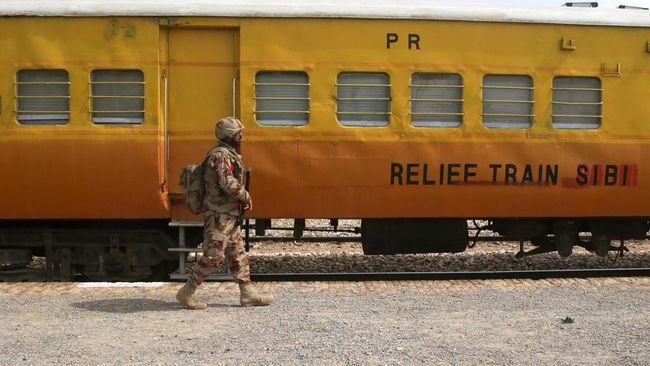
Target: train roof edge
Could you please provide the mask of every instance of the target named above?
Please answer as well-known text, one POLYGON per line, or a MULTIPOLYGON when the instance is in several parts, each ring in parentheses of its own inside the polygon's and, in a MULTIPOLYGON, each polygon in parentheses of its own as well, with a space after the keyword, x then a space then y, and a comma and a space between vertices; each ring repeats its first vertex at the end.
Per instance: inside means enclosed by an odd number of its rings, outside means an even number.
POLYGON ((367 0, 333 0, 321 1, 299 0, 186 0, 182 2, 175 0, 60 0, 55 2, 48 0, 0 0, 0 17, 33 16, 58 16, 75 17, 106 16, 146 16, 169 17, 192 16, 298 18, 339 18, 446 20, 499 22, 565 24, 642 27, 650 27, 650 11, 637 9, 567 7, 560 4, 556 6, 543 6, 524 2, 520 3, 497 0, 488 3, 464 0, 443 1, 409 0, 374 0, 369 4, 367 0))

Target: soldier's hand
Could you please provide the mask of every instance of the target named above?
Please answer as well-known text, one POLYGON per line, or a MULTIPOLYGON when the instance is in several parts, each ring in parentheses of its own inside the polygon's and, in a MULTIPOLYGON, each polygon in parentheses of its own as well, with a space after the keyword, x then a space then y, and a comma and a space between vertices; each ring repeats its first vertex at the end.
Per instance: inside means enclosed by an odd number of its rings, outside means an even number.
POLYGON ((253 208, 252 198, 250 199, 249 199, 248 203, 244 204, 244 211, 252 210, 253 208))

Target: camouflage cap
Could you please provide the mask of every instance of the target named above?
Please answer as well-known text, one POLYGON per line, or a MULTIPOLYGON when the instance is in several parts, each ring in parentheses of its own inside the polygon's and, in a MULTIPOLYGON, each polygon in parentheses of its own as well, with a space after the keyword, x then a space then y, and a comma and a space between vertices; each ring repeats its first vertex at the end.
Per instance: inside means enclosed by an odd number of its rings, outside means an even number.
POLYGON ((216 137, 220 140, 231 138, 239 132, 244 128, 242 123, 238 119, 234 117, 226 117, 221 119, 216 123, 215 128, 215 133, 216 137))

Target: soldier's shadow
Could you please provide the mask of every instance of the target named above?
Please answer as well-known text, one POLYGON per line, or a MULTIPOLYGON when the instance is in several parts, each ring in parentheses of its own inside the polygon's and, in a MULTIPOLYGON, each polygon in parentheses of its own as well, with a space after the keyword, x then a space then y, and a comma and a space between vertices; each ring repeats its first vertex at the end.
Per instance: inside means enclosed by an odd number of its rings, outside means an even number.
MULTIPOLYGON (((182 305, 175 301, 165 301, 152 299, 132 298, 120 298, 116 299, 107 299, 78 302, 70 304, 74 307, 88 311, 111 313, 119 313, 124 314, 128 313, 151 312, 172 312, 186 310, 182 305)), ((228 308, 235 305, 216 303, 208 303, 208 310, 211 308, 228 308)))

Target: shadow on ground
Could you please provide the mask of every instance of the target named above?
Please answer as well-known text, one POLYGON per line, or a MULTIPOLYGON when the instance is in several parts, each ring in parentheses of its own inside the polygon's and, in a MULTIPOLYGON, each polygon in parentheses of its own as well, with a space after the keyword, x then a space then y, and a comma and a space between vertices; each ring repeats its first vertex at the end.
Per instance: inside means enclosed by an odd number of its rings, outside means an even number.
MULTIPOLYGON (((129 313, 150 312, 173 311, 189 311, 175 301, 166 301, 151 299, 133 299, 124 298, 120 299, 107 299, 79 302, 71 304, 74 307, 85 310, 90 311, 112 313, 129 313)), ((228 304, 208 304, 208 310, 211 308, 221 308, 232 307, 228 304)))

